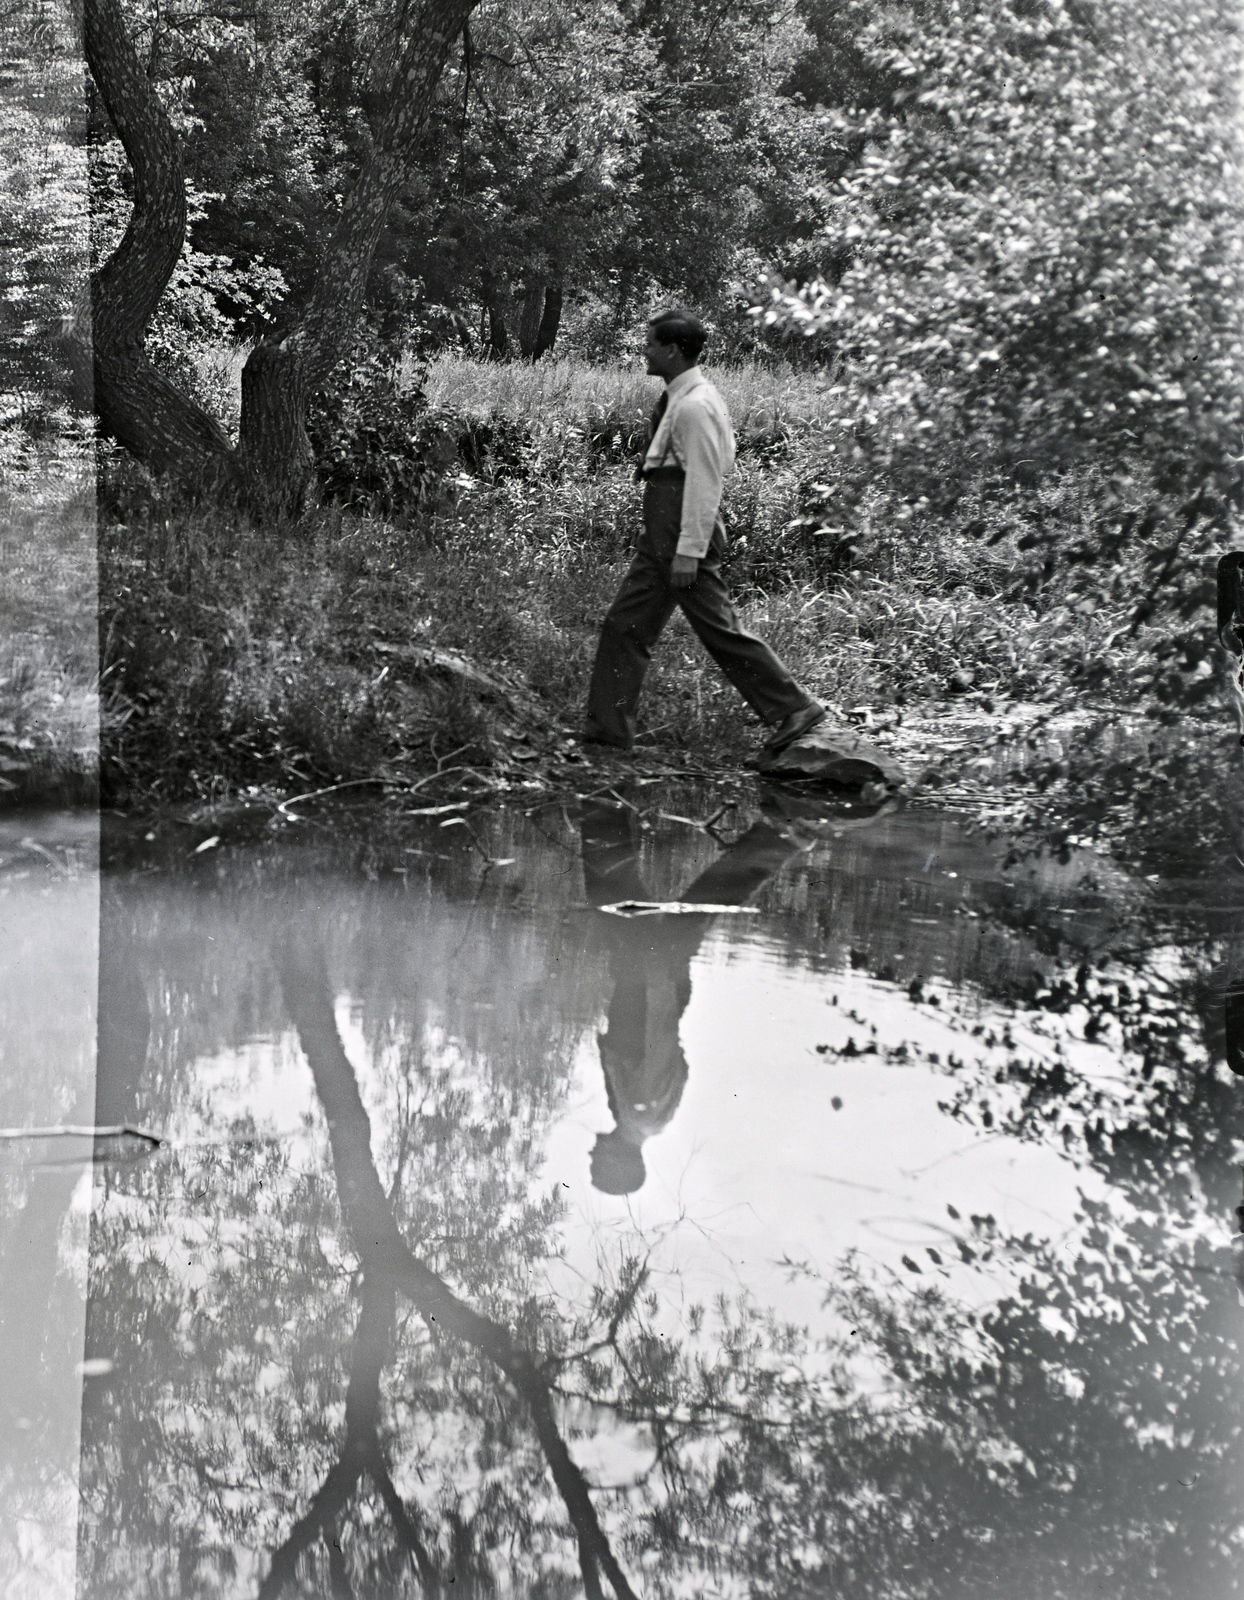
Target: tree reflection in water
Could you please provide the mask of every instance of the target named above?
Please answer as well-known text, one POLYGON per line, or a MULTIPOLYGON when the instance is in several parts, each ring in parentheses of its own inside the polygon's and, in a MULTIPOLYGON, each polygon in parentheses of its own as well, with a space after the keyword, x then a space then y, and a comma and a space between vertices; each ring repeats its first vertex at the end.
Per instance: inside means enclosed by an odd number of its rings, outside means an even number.
POLYGON ((476 1312, 408 1250, 372 1161, 370 1123, 337 1030, 327 971, 321 954, 303 938, 291 937, 282 950, 280 965, 286 1001, 327 1118, 340 1207, 348 1236, 361 1265, 363 1302, 346 1405, 346 1448, 307 1512, 276 1553, 260 1593, 273 1598, 294 1578, 296 1558, 316 1536, 331 1528, 364 1469, 373 1477, 405 1543, 413 1551, 424 1586, 439 1583, 439 1574, 418 1536, 416 1524, 394 1487, 378 1441, 379 1373, 390 1352, 396 1289, 408 1296, 431 1330, 452 1336, 484 1356, 507 1377, 525 1403, 546 1461, 575 1530, 582 1574, 589 1600, 603 1596, 599 1574, 604 1573, 619 1600, 632 1600, 633 1593, 602 1531, 582 1474, 574 1464, 556 1421, 547 1382, 531 1352, 516 1342, 506 1327, 476 1312))
MULTIPOLYGON (((599 1048, 617 1127, 635 1149, 675 1112, 687 1072, 678 1033, 703 916, 628 920, 582 912, 573 854, 501 818, 520 873, 485 879, 468 906, 455 862, 394 888, 373 845, 337 876, 282 848, 240 849, 207 868, 113 877, 107 935, 130 959, 116 1000, 140 1019, 133 973, 149 1003, 150 1050, 100 1088, 115 1112, 169 1129, 172 1147, 140 1169, 104 1170, 93 1226, 88 1350, 116 1361, 114 1380, 90 1387, 84 1413, 80 1586, 84 1595, 712 1594, 868 1597, 1224 1597, 1240 1591, 1241 1371, 1228 1222, 1238 1198, 1239 1095, 1196 1046, 1201 966, 1121 953, 1091 967, 1055 936, 1068 896, 993 937, 1006 958, 982 964, 985 930, 947 916, 917 939, 971 939, 979 993, 956 1020, 965 1048, 946 1064, 944 1114, 1010 1139, 1055 1142, 1107 1182, 1066 1237, 1015 1236, 987 1212, 951 1216, 915 1271, 898 1275, 859 1255, 788 1263, 824 1304, 821 1319, 793 1325, 742 1289, 709 1305, 674 1303, 659 1238, 634 1226, 598 1238, 595 1280, 556 1270, 571 1214, 541 1168, 546 1135, 572 1093, 578 1053, 606 1012, 599 1048), (318 1104, 298 1138, 274 1139, 237 1102, 221 1103, 211 1063, 250 1040, 294 1075, 305 1060, 318 1104), (1110 1038, 1131 1067, 1110 1085, 1087 1080, 1072 1052, 1038 1065, 1006 1035, 1019 972, 1040 969, 1022 1011, 1110 1038), (349 994, 360 1037, 344 1026, 340 996, 349 994)), ((918 900, 930 838, 895 821, 800 857, 770 817, 712 863, 707 839, 639 841, 617 810, 583 817, 583 881, 594 906, 691 881, 696 902, 725 904, 763 893, 769 936, 832 969, 847 948, 881 969, 894 959, 883 897, 918 900), (819 918, 834 906, 836 956, 819 918)), ((990 915, 991 870, 980 869, 970 903, 990 915)))

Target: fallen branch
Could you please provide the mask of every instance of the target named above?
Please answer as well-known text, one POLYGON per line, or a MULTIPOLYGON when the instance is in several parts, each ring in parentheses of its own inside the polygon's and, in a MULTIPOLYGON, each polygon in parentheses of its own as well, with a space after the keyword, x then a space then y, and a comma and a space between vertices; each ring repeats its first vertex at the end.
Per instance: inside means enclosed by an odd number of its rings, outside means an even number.
POLYGON ((759 914, 759 908, 751 905, 678 901, 659 902, 649 901, 625 900, 618 902, 599 905, 596 909, 611 915, 630 918, 651 915, 679 915, 759 914))
POLYGON ((41 1127, 0 1129, 0 1140, 18 1140, 62 1137, 101 1138, 114 1138, 127 1136, 142 1140, 157 1148, 163 1143, 160 1136, 143 1129, 127 1124, 97 1126, 81 1125, 57 1125, 41 1127))
POLYGON ((436 771, 408 785, 393 785, 401 789, 403 793, 413 794, 437 779, 457 773, 475 770, 465 766, 459 766, 442 769, 438 766, 436 771))
POLYGON ((376 777, 368 777, 345 781, 297 796, 291 797, 279 803, 276 808, 280 814, 292 820, 299 820, 290 814, 287 808, 292 805, 304 803, 351 787, 376 784, 394 786, 391 779, 376 777))
POLYGON ((374 639, 372 648, 377 652, 418 670, 438 672, 466 683, 478 691, 501 701, 507 705, 513 705, 513 692, 481 669, 465 655, 436 646, 400 646, 374 639))

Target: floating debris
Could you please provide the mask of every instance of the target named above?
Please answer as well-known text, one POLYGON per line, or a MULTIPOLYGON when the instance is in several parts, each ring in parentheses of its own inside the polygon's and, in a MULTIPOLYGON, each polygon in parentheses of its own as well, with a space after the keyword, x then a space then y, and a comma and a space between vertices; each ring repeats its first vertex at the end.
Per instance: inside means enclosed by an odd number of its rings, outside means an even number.
POLYGON ((597 909, 612 915, 627 917, 650 915, 692 914, 705 915, 734 914, 759 914, 759 908, 749 905, 715 904, 677 901, 657 902, 628 900, 599 906, 597 909))

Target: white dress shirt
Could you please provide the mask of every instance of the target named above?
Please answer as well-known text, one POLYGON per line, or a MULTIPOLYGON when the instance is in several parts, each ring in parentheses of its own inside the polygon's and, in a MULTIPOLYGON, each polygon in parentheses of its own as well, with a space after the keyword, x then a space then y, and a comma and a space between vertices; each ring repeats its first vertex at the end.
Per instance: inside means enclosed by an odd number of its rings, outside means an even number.
POLYGON ((644 470, 674 466, 681 467, 685 475, 677 555, 702 559, 708 551, 717 517, 724 479, 733 468, 735 456, 734 438, 725 402, 697 365, 671 379, 667 386, 668 404, 643 462, 644 470))

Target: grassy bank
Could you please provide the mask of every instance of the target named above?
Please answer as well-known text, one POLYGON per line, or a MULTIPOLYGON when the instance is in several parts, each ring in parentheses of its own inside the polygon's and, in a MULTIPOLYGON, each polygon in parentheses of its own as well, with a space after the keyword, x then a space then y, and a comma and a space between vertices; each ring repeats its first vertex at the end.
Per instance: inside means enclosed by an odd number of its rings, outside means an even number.
MULTIPOLYGON (((386 517, 329 505, 298 525, 260 529, 220 512, 182 507, 128 473, 111 488, 99 529, 105 795, 125 803, 217 798, 252 789, 305 790, 364 779, 415 780, 447 764, 501 787, 530 785, 576 729, 599 624, 640 526, 632 458, 655 387, 634 370, 566 362, 504 368, 443 356, 422 377, 430 437, 441 462, 416 500, 386 517)), ((743 616, 840 715, 895 724, 893 751, 918 771, 941 761, 1009 784, 1018 772, 1047 812, 1064 800, 1118 822, 1136 757, 1104 736, 1122 712, 1143 717, 1144 783, 1152 795, 1220 758, 1203 738, 1187 745, 1189 722, 1150 696, 1155 652, 1170 645, 1181 623, 1136 619, 1148 567, 1141 547, 1096 570, 1084 563, 1036 567, 1026 522, 1004 495, 967 497, 952 516, 899 504, 879 489, 847 530, 825 518, 836 395, 813 374, 746 368, 714 375, 731 403, 741 449, 724 508, 731 534, 730 573, 743 616), (1014 729, 1071 715, 1079 731, 1028 744, 1014 729), (960 730, 939 754, 938 725, 960 730)), ((654 758, 712 769, 737 766, 757 744, 758 727, 678 617, 661 640, 645 696, 641 744, 654 758)), ((24 624, 23 737, 38 723, 66 773, 89 767, 94 645, 80 627, 59 634, 49 620, 74 609, 54 599, 24 624)), ((1091 511, 1091 486, 1065 479, 1030 492, 1048 526, 1073 542, 1091 511)), ((34 519, 26 543, 80 600, 90 582, 69 532, 50 544, 34 519)), ((1200 725, 1229 735, 1224 711, 1207 703, 1200 725)), ((9 577, 9 605, 27 580, 9 577)))

